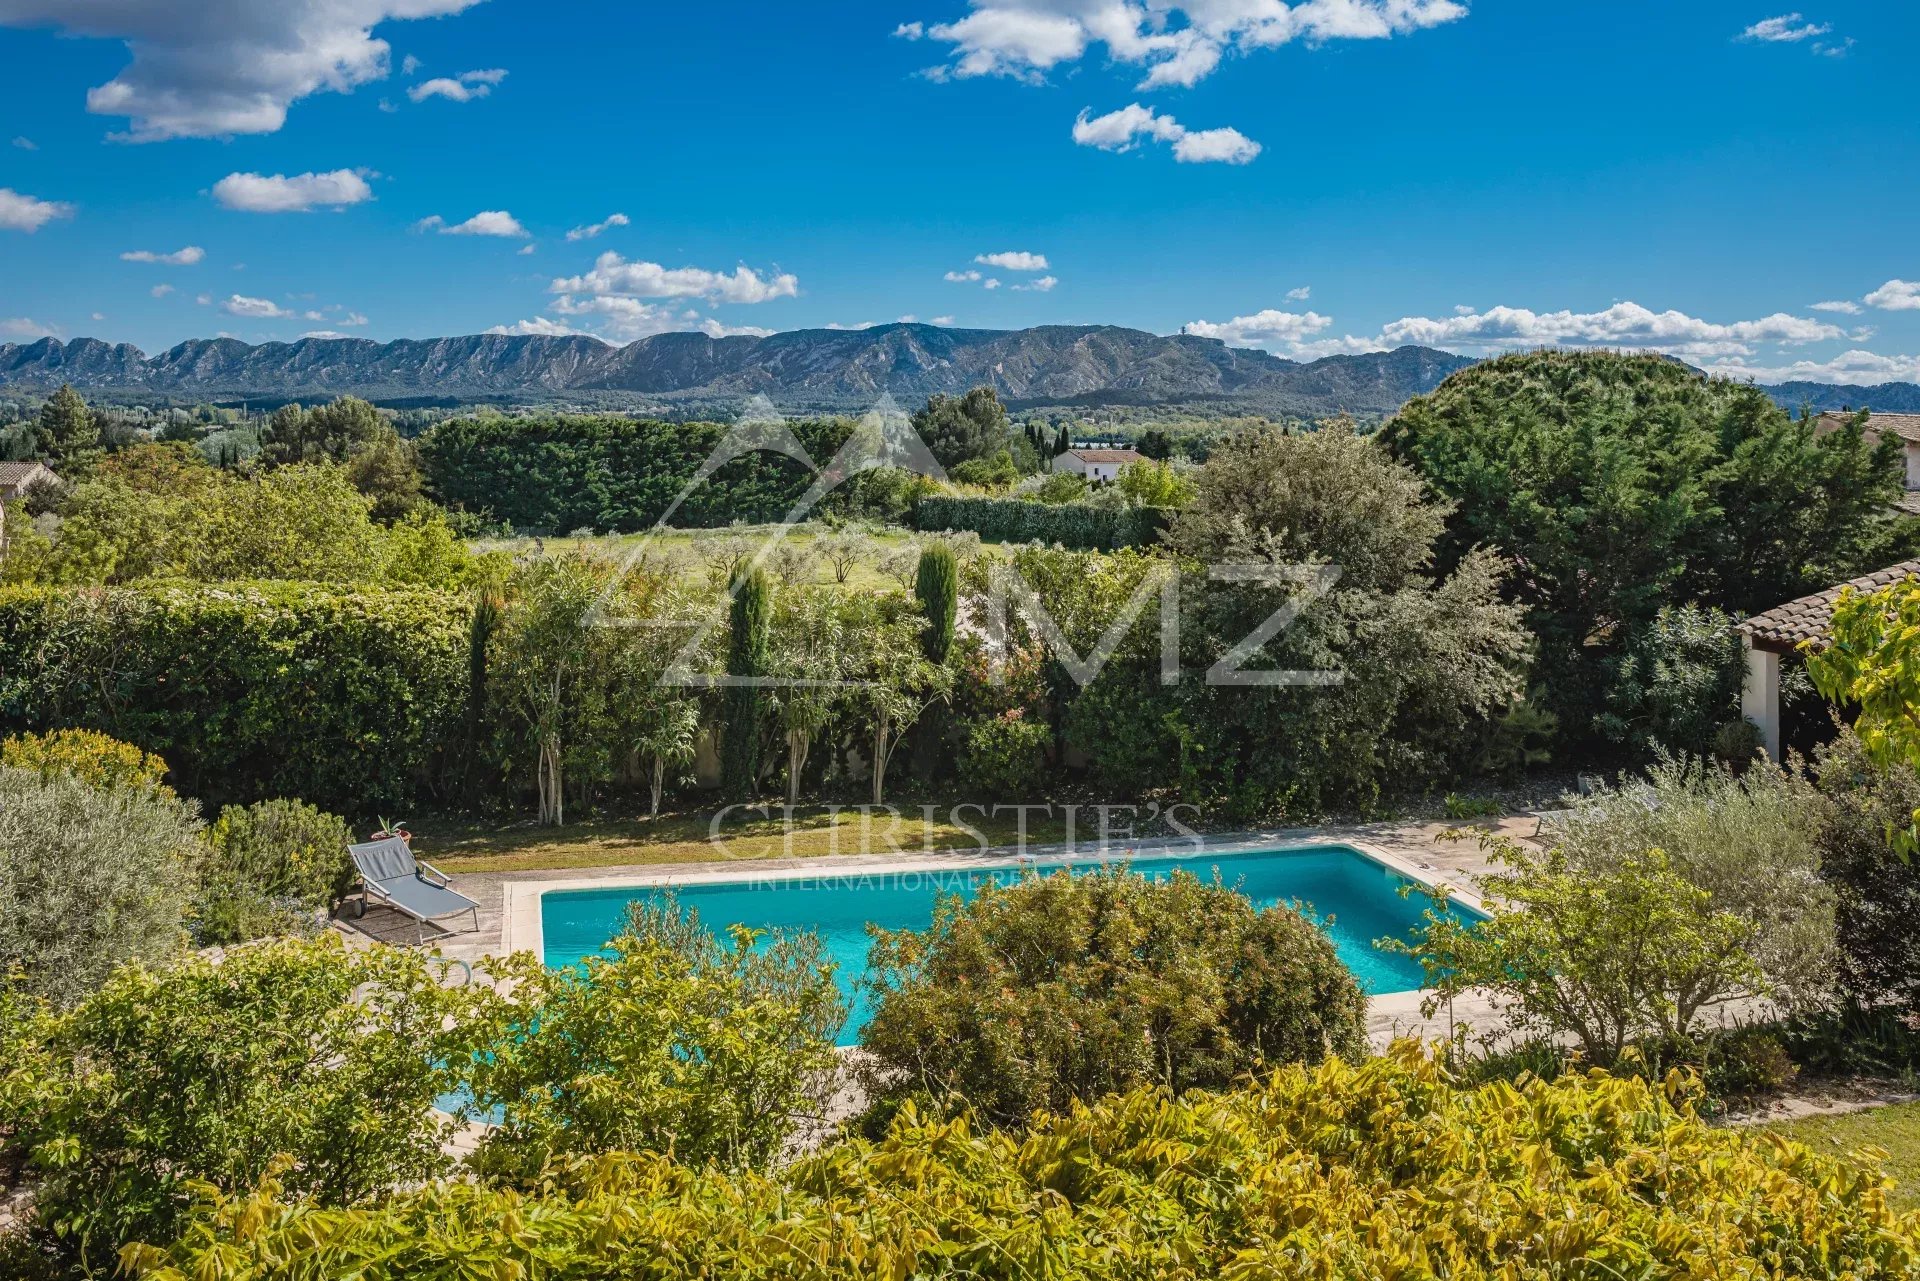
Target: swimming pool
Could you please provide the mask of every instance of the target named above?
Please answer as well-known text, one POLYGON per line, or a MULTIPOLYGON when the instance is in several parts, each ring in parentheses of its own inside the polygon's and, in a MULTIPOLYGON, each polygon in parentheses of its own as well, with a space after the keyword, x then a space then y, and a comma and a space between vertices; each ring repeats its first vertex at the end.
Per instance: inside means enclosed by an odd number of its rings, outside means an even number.
MULTIPOLYGON (((673 896, 683 908, 695 908, 706 927, 720 933, 732 925, 817 933, 852 1010, 839 1042, 853 1045, 869 1014, 854 987, 866 968, 869 922, 890 929, 928 927, 938 895, 953 892, 970 898, 984 882, 1008 883, 1020 878, 1022 866, 1012 865, 911 871, 778 873, 747 879, 585 890, 549 890, 540 897, 544 960, 549 967, 564 967, 601 951, 620 929, 629 903, 673 896)), ((1142 876, 1165 877, 1180 869, 1240 890, 1258 906, 1297 901, 1307 905, 1368 994, 1413 991, 1422 985, 1420 966, 1372 946, 1377 938, 1408 937, 1431 902, 1424 894, 1401 895, 1410 878, 1350 846, 1318 845, 1243 852, 1135 859, 1127 865, 1142 876)), ((1467 920, 1480 916, 1470 908, 1450 903, 1449 910, 1467 920)), ((1074 860, 1076 870, 1102 866, 1100 860, 1074 860)), ((1044 873, 1062 864, 1043 862, 1028 865, 1044 873)))

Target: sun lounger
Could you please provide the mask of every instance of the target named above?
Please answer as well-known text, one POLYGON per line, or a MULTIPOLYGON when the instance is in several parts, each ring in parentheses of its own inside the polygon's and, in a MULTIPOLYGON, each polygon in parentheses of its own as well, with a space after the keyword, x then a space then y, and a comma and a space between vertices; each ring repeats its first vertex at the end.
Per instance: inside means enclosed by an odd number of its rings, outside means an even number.
POLYGON ((424 926, 430 922, 450 934, 459 933, 439 924, 439 918, 470 912, 472 917, 471 929, 478 929, 477 902, 450 889, 450 880, 435 867, 417 860, 404 840, 394 837, 347 847, 362 880, 359 914, 363 916, 369 903, 382 902, 416 921, 417 941, 424 942, 424 926))

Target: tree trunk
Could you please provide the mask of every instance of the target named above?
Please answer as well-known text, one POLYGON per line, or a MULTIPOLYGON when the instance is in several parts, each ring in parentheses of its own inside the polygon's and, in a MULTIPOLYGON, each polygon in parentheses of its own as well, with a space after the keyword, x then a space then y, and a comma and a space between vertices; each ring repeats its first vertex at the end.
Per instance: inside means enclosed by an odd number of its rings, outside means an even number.
POLYGON ((875 805, 884 804, 884 779, 891 749, 889 743, 889 724, 883 719, 876 727, 874 756, 872 768, 872 800, 875 805))
POLYGON ((789 731, 787 736, 789 756, 788 765, 788 807, 797 805, 802 775, 809 752, 810 742, 809 736, 799 731, 789 731))
POLYGON ((651 779, 650 817, 657 817, 660 811, 664 782, 665 761, 663 757, 656 755, 653 760, 651 779))
POLYGON ((559 826, 564 824, 564 794, 560 739, 557 734, 549 734, 542 740, 539 773, 539 821, 544 825, 559 826))

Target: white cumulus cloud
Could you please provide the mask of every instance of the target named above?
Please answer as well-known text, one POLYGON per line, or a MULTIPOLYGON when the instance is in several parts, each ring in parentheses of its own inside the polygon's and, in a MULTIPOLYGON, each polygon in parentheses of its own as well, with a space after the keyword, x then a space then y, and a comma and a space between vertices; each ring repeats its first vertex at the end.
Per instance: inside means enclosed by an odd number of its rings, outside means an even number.
POLYGON ((462 222, 451 224, 438 215, 432 215, 415 223, 415 229, 421 231, 433 230, 444 235, 459 235, 525 239, 531 234, 513 215, 503 210, 481 212, 462 222))
POLYGON ((85 102, 90 113, 129 119, 128 140, 142 142, 174 138, 273 133, 281 128, 292 102, 321 91, 346 92, 389 75, 391 49, 372 29, 389 20, 441 17, 461 13, 480 0, 189 0, 0 0, 0 26, 54 27, 68 34, 123 41, 131 59, 111 80, 88 91, 85 102))
POLYGON ((1283 297, 1289 301, 1307 301, 1311 296, 1311 288, 1307 286, 1301 286, 1288 290, 1283 297))
POLYGON ((1230 346, 1271 349, 1292 347, 1325 330, 1333 324, 1331 318, 1315 312, 1295 313, 1274 309, 1266 309, 1250 315, 1236 317, 1223 322, 1193 321, 1184 326, 1183 332, 1202 337, 1218 339, 1230 346))
POLYGON ((1920 282, 1895 279, 1889 281, 1866 296, 1864 300, 1869 306, 1884 310, 1920 310, 1920 282))
POLYGON ((951 45, 949 61, 927 72, 934 80, 996 75, 1037 82, 1055 67, 1080 61, 1094 44, 1103 45, 1110 60, 1144 68, 1141 89, 1192 85, 1210 75, 1227 53, 1274 47, 1298 40, 1313 44, 1352 39, 1381 39, 1454 22, 1468 15, 1466 4, 1451 0, 1160 0, 972 0, 969 13, 952 23, 903 22, 894 33, 906 39, 929 39, 951 45))
POLYGON ((982 273, 977 270, 970 269, 962 271, 947 271, 944 276, 945 281, 953 283, 968 283, 979 282, 982 278, 982 273))
POLYGON ((505 325, 494 325, 483 332, 492 335, 515 336, 573 336, 598 337, 545 317, 536 317, 505 325))
POLYGON ((437 96, 460 104, 486 97, 508 74, 507 70, 495 68, 462 72, 459 76, 433 78, 408 88, 407 95, 411 101, 418 103, 437 96))
POLYGON ((234 294, 221 304, 222 309, 232 315, 252 319, 283 319, 296 317, 298 313, 283 308, 271 300, 234 294))
POLYGON ((1022 251, 1002 252, 976 255, 973 261, 978 264, 994 267, 1009 271, 1042 272, 1049 268, 1049 262, 1045 255, 1022 251))
POLYGON ((203 260, 205 256, 204 249, 190 245, 169 253, 160 253, 144 250, 123 252, 119 257, 124 261, 138 263, 183 266, 195 265, 203 260))
POLYGON ((1019 283, 1012 286, 1015 291, 1032 292, 1051 292, 1059 282, 1053 275, 1047 275, 1024 283, 1019 283))
POLYGON ((610 228, 629 226, 631 220, 623 213, 615 212, 602 221, 573 228, 566 233, 565 239, 571 242, 595 238, 610 228))
POLYGON ((1735 358, 1703 364, 1707 372, 1737 379, 1768 383, 1806 381, 1855 386, 1871 386, 1889 382, 1920 382, 1920 355, 1884 355, 1856 349, 1824 361, 1805 360, 1780 363, 1768 363, 1735 358))
POLYGON ((1751 355, 1754 344, 1799 344, 1845 339, 1846 331, 1830 323, 1779 313, 1753 320, 1718 324, 1674 310, 1655 312, 1629 300, 1597 312, 1577 313, 1569 310, 1547 313, 1502 306, 1439 318, 1404 317, 1383 327, 1381 338, 1388 347, 1409 344, 1477 350, 1500 350, 1543 345, 1610 347, 1653 350, 1690 358, 1726 358, 1751 355))
POLYGON ((0 186, 0 229, 34 232, 52 220, 71 217, 75 208, 71 203, 44 200, 0 186))
POLYGON ((730 273, 687 267, 670 269, 653 262, 627 260, 611 250, 598 256, 592 270, 580 276, 556 278, 549 287, 552 293, 564 295, 582 294, 652 298, 704 298, 712 302, 754 304, 799 295, 798 279, 790 273, 763 275, 742 264, 730 273))
POLYGON ((163 298, 174 292, 174 285, 162 283, 154 286, 150 290, 150 296, 156 299, 163 298))
POLYGON ((1071 133, 1076 144, 1114 152, 1133 151, 1144 139, 1171 143, 1177 162, 1248 164, 1262 152, 1262 146, 1231 127, 1197 131, 1186 128, 1173 117, 1136 103, 1094 118, 1088 108, 1079 113, 1071 133))
POLYGON ((1820 24, 1806 21, 1801 13, 1795 12, 1758 21, 1741 32, 1741 39, 1764 42, 1799 42, 1829 34, 1832 29, 1831 24, 1820 24))
POLYGON ((321 173, 311 172, 290 176, 279 174, 268 176, 255 173, 233 173, 219 180, 212 189, 213 196, 225 208, 241 211, 263 213, 306 212, 320 207, 341 208, 373 199, 372 190, 361 172, 345 169, 321 173))
POLYGON ((1863 309, 1859 304, 1849 300, 1834 300, 1816 303, 1811 305, 1812 310, 1817 311, 1850 315, 1859 315, 1863 309))

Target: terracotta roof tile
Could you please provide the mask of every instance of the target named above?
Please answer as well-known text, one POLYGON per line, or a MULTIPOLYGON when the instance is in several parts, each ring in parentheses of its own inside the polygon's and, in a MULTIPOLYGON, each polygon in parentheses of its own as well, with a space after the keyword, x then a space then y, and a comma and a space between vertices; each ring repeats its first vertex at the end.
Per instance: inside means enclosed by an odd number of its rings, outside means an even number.
MULTIPOLYGON (((44 464, 32 461, 24 462, 0 461, 0 490, 11 492, 44 468, 44 464)), ((52 475, 51 469, 47 469, 47 474, 52 475)))
POLYGON ((1755 648, 1786 652, 1794 650, 1803 642, 1826 637, 1831 623, 1833 606, 1844 588, 1851 587, 1863 591, 1877 590, 1909 577, 1920 577, 1920 560, 1909 560, 1836 586, 1819 593, 1788 602, 1746 620, 1738 629, 1751 638, 1755 648))
MULTIPOLYGON (((1886 413, 1875 412, 1870 415, 1867 426, 1869 432, 1891 433, 1909 442, 1920 443, 1920 414, 1886 413)), ((1829 412, 1820 415, 1816 421, 1816 432, 1826 432, 1838 429, 1854 417, 1853 413, 1829 412)))
POLYGON ((1087 463, 1102 464, 1143 462, 1145 456, 1134 450, 1128 449, 1075 449, 1067 451, 1087 463))

